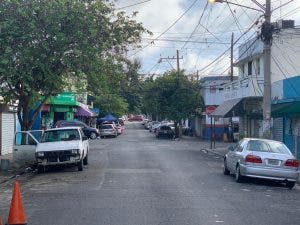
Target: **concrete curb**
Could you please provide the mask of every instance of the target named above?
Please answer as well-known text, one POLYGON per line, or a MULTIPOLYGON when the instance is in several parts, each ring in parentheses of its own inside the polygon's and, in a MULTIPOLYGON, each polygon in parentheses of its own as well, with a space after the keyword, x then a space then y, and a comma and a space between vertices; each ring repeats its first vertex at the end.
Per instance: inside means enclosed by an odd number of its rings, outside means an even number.
POLYGON ((214 154, 218 156, 224 157, 225 155, 217 152, 214 150, 209 149, 205 148, 202 148, 201 151, 203 151, 203 150, 214 154))

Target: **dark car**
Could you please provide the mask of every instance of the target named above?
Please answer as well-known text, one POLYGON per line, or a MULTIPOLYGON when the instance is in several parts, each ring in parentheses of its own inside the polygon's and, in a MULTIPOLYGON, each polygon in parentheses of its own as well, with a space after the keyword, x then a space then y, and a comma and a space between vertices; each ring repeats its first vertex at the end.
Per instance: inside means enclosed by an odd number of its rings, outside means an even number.
POLYGON ((95 139, 100 136, 99 130, 95 128, 91 127, 80 121, 70 121, 60 120, 55 123, 54 128, 67 127, 81 127, 85 135, 91 139, 95 139))
POLYGON ((169 138, 173 139, 175 137, 175 133, 171 126, 165 125, 163 125, 159 127, 156 132, 156 137, 159 138, 166 137, 164 138, 169 138))

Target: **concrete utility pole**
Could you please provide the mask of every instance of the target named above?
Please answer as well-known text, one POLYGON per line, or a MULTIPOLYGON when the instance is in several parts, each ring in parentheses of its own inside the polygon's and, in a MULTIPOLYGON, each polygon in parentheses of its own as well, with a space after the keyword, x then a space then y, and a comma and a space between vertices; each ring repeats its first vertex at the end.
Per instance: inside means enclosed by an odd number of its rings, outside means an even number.
POLYGON ((233 54, 234 40, 234 33, 232 33, 231 40, 231 56, 230 71, 230 76, 232 82, 233 80, 233 54))
POLYGON ((262 27, 262 37, 264 44, 264 86, 263 107, 263 136, 266 138, 270 139, 271 137, 271 48, 272 36, 271 15, 271 2, 270 0, 266 0, 265 13, 265 21, 262 27))
POLYGON ((176 50, 177 54, 177 67, 178 78, 179 80, 180 66, 179 58, 180 60, 179 55, 179 50, 176 50))

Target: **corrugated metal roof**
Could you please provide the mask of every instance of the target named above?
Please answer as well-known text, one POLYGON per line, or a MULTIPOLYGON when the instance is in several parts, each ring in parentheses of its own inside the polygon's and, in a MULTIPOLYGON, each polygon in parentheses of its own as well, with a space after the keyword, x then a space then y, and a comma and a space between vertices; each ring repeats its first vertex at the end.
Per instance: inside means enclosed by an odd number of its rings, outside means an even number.
POLYGON ((229 116, 228 114, 243 98, 236 98, 238 99, 234 99, 226 101, 217 107, 215 111, 211 114, 214 117, 222 117, 224 118, 229 116))

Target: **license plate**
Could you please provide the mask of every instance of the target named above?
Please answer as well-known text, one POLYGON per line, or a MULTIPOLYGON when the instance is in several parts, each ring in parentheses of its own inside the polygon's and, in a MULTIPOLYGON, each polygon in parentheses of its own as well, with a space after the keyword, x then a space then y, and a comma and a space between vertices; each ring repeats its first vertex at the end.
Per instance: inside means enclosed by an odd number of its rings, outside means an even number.
POLYGON ((276 159, 268 159, 268 161, 267 161, 269 165, 278 166, 280 165, 280 161, 276 159))

